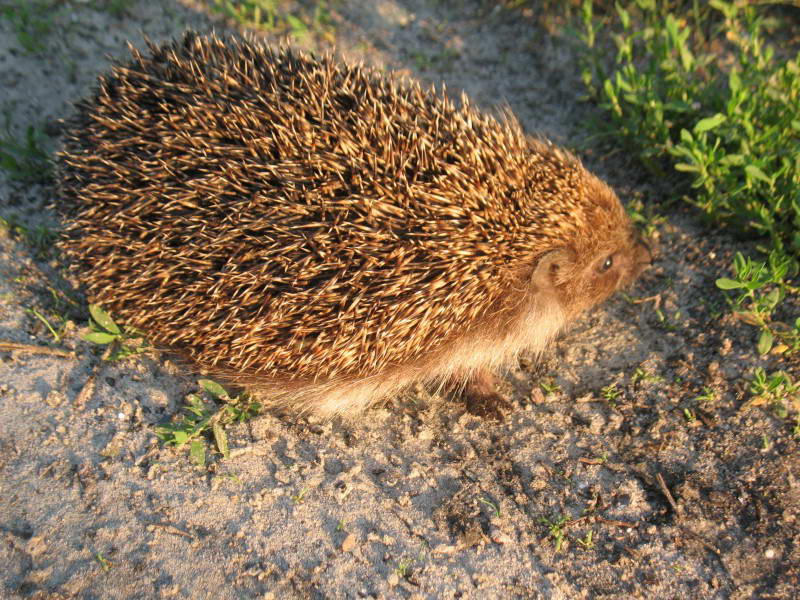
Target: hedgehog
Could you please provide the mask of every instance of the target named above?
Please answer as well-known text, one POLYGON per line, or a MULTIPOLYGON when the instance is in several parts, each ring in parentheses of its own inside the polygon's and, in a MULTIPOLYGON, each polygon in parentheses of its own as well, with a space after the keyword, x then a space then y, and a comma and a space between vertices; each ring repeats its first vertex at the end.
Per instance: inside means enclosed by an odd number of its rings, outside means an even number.
POLYGON ((199 371, 247 389, 273 407, 332 416, 353 416, 417 383, 459 387, 480 406, 500 401, 494 375, 525 350, 540 354, 563 326, 637 277, 651 259, 614 192, 569 153, 538 137, 527 136, 508 109, 492 116, 473 107, 465 95, 454 101, 445 91, 371 68, 256 41, 189 31, 181 38, 139 51, 129 44, 131 58, 114 66, 68 120, 59 165, 59 207, 66 223, 61 245, 90 300, 146 334, 152 343, 188 358, 199 371))

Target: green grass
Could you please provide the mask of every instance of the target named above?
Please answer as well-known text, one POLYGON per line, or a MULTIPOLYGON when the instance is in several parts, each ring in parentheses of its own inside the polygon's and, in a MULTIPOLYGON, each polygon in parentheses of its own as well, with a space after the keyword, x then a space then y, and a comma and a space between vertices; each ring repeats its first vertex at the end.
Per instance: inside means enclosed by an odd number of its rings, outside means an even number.
POLYGON ((4 170, 12 180, 31 183, 44 183, 51 180, 53 172, 49 153, 45 148, 46 137, 42 129, 32 126, 27 127, 22 136, 14 134, 11 122, 10 111, 6 110, 4 116, 4 125, 3 130, 0 134, 0 169, 4 170))
POLYGON ((135 1, 136 0, 94 0, 92 6, 95 10, 104 11, 109 13, 116 17, 121 17, 127 14, 135 1))
POLYGON ((211 10, 224 15, 242 26, 277 33, 286 33, 297 39, 303 39, 313 32, 322 35, 331 35, 333 28, 329 8, 329 3, 325 0, 319 0, 303 3, 307 6, 294 13, 287 10, 281 0, 205 0, 211 10))
POLYGON ((23 239, 30 247, 34 252, 36 259, 45 259, 50 257, 53 245, 57 238, 57 233, 44 225, 30 226, 23 224, 15 214, 12 214, 7 217, 0 215, 0 230, 6 231, 13 236, 17 236, 23 239))
POLYGON ((35 308, 32 307, 25 310, 43 323, 53 337, 55 342, 59 343, 62 339, 63 334, 67 324, 67 319, 60 315, 53 315, 50 320, 41 312, 35 308), (51 323, 51 319, 60 321, 60 323, 51 323))
POLYGON ((21 47, 27 53, 34 54, 46 50, 46 45, 42 42, 50 34, 54 27, 54 16, 59 4, 56 0, 0 0, 0 17, 10 23, 21 47))

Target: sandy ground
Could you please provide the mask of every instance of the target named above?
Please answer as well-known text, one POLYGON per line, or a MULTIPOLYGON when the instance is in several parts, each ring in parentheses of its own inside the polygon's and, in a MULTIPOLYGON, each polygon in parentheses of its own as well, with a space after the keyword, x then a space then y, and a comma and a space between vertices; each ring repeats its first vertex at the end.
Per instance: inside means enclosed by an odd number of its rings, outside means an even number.
MULTIPOLYGON (((739 242, 702 228, 691 211, 662 208, 663 190, 617 154, 613 157, 584 156, 626 199, 641 198, 669 216, 658 232, 659 259, 630 295, 650 299, 635 304, 618 297, 586 317, 560 339, 542 365, 526 361, 507 375, 505 389, 514 406, 502 424, 476 419, 455 403, 434 402, 425 390, 415 390, 368 414, 360 424, 325 423, 267 415, 230 429, 232 458, 214 457, 204 469, 193 465, 186 453, 159 445, 153 426, 178 413, 187 393, 197 389, 196 376, 161 356, 145 356, 111 364, 100 361, 100 350, 79 339, 86 330, 86 311, 77 309, 58 344, 31 309, 51 316, 65 264, 55 253, 39 252, 20 235, 0 234, 0 340, 64 349, 67 356, 0 351, 0 596, 12 598, 698 598, 797 598, 800 587, 800 460, 791 422, 765 407, 748 407, 747 379, 755 367, 778 368, 777 359, 755 354, 753 330, 732 319, 713 281, 726 272, 739 242), (541 382, 558 386, 545 396, 541 382), (619 394, 600 392, 612 383, 619 394)), ((487 110, 506 102, 526 126, 566 145, 583 137, 591 107, 577 103, 582 90, 569 44, 549 34, 525 13, 491 9, 490 3, 386 0, 373 3, 339 2, 333 12, 337 48, 343 54, 467 92, 487 110)), ((126 40, 141 47, 144 34, 158 41, 190 28, 225 28, 194 7, 165 0, 133 2, 122 15, 77 0, 61 3, 40 53, 23 52, 11 22, 0 18, 0 103, 18 137, 28 125, 43 126, 56 147, 59 121, 108 66, 107 55, 122 57, 126 40)), ((30 227, 58 228, 52 186, 10 181, 0 170, 0 214, 30 227)))

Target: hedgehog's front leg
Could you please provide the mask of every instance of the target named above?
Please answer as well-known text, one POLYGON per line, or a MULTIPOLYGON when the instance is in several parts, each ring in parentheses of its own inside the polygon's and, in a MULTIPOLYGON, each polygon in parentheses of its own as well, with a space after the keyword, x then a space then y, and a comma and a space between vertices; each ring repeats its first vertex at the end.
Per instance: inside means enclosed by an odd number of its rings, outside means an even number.
POLYGON ((511 408, 510 402, 497 390, 498 384, 498 379, 495 373, 488 369, 480 369, 472 372, 463 385, 461 393, 467 410, 470 414, 498 421, 504 420, 504 413, 511 408))

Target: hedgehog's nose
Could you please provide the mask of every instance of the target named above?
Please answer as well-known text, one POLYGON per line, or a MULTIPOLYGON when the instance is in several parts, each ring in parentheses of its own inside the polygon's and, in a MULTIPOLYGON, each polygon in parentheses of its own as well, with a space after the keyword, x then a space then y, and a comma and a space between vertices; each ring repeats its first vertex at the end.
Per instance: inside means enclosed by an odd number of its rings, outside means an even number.
POLYGON ((654 252, 649 244, 642 237, 637 235, 635 240, 633 260, 633 279, 637 278, 641 273, 643 271, 652 264, 654 252))
POLYGON ((646 261, 648 265, 652 263, 653 255, 653 251, 650 245, 645 239, 638 235, 636 239, 637 255, 638 259, 639 255, 646 256, 645 263, 646 261))

